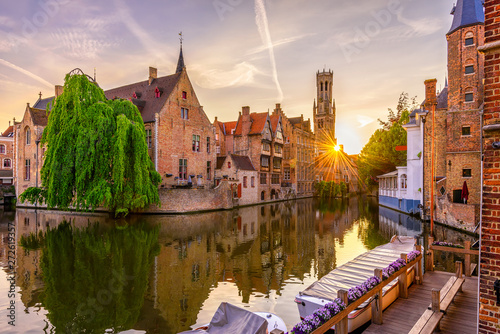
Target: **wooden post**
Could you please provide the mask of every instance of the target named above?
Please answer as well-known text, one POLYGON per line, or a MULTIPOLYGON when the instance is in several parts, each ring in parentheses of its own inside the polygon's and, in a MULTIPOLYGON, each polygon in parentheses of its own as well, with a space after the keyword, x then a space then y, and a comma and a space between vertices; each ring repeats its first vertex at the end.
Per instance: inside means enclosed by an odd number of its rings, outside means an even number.
MULTIPOLYGON (((335 333, 338 334, 348 334, 348 318, 347 316, 344 318, 335 325, 335 333)), ((340 298, 347 306, 348 302, 348 292, 344 290, 339 290, 338 293, 338 298, 340 298)))
MULTIPOLYGON (((382 311, 382 289, 380 289, 380 292, 375 295, 374 294, 374 299, 372 300, 371 305, 372 323, 379 325, 383 324, 382 311)), ((374 275, 382 280, 382 270, 380 269, 375 269, 374 271, 374 275)))
MULTIPOLYGON (((417 263, 417 271, 415 275, 417 278, 417 284, 421 285, 422 283, 423 285, 423 273, 422 262, 423 256, 422 256, 420 260, 417 263), (418 273, 418 277, 417 275, 418 273)), ((416 250, 420 252, 423 255, 422 250, 422 245, 416 245, 416 250)))
POLYGON ((426 270, 429 271, 433 271, 434 263, 434 258, 433 251, 431 248, 432 243, 434 242, 434 238, 432 237, 428 237, 428 249, 426 261, 426 270))
MULTIPOLYGON (((407 272, 406 270, 399 276, 398 280, 399 286, 399 297, 402 298, 407 299, 408 297, 408 287, 407 276, 407 272)), ((401 258, 406 261, 405 262, 406 264, 407 258, 407 254, 401 254, 401 258)))
MULTIPOLYGON (((455 267, 456 275, 457 279, 462 277, 463 272, 462 271, 462 262, 460 261, 456 261, 455 263, 455 267)), ((462 285, 460 285, 459 291, 462 292, 462 285)))
MULTIPOLYGON (((440 312, 440 290, 438 289, 432 289, 432 311, 435 312, 440 312)), ((439 331, 439 323, 438 323, 435 329, 435 331, 439 331)))
MULTIPOLYGON (((471 276, 471 257, 470 253, 466 253, 465 256, 465 267, 464 269, 466 278, 471 276)), ((471 243, 470 241, 465 241, 464 245, 464 249, 467 251, 471 250, 470 249, 471 243)))

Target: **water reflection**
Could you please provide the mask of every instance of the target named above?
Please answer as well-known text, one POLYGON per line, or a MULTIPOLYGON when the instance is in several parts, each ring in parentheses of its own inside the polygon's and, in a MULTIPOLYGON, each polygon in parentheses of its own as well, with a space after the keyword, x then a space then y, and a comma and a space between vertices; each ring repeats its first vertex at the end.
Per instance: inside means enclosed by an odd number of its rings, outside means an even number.
MULTIPOLYGON (((226 301, 253 311, 272 311, 282 317, 290 329, 299 319, 297 308, 293 300, 295 295, 323 275, 367 250, 387 242, 393 234, 416 235, 422 232, 420 223, 378 208, 374 199, 352 199, 323 202, 310 199, 210 213, 174 216, 133 216, 128 219, 126 229, 123 222, 117 224, 105 215, 70 215, 45 211, 18 210, 15 218, 18 236, 51 229, 43 250, 18 250, 17 285, 19 289, 19 305, 25 309, 18 332, 34 331, 39 332, 46 328, 55 328, 56 332, 72 332, 89 327, 89 332, 102 333, 106 330, 149 333, 176 333, 208 322, 221 302, 226 301), (71 219, 72 225, 60 225, 64 218, 71 219), (88 228, 89 221, 101 223, 88 228)), ((6 232, 6 226, 0 222, 0 233, 6 232)), ((0 303, 4 304, 4 292, 0 292, 0 303)), ((7 264, 3 256, 2 265, 7 264)))

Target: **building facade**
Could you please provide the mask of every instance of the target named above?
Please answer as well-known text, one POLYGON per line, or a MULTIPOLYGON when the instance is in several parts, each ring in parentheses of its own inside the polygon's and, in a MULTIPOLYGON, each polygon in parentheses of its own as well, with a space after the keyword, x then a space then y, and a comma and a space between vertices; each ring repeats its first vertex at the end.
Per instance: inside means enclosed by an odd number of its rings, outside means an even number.
POLYGON ((479 280, 480 287, 479 292, 479 317, 478 332, 482 334, 499 333, 500 306, 497 302, 497 294, 494 287, 500 278, 500 269, 498 265, 498 252, 500 245, 498 237, 500 229, 500 207, 499 203, 500 193, 500 165, 499 161, 500 153, 499 147, 500 139, 500 122, 499 118, 500 112, 500 93, 498 80, 500 76, 500 25, 498 21, 500 14, 500 7, 498 1, 485 0, 485 45, 479 49, 485 55, 484 116, 483 134, 484 138, 483 145, 484 160, 483 177, 484 181, 482 190, 483 196, 480 249, 479 280))
POLYGON ((253 165, 259 173, 258 187, 259 191, 259 197, 261 201, 273 200, 283 198, 281 187, 282 161, 284 140, 283 139, 283 129, 280 118, 270 116, 267 112, 261 113, 250 113, 250 107, 244 106, 239 116, 234 133, 233 143, 234 147, 234 154, 245 156, 249 157, 253 165))
POLYGON ((230 184, 233 195, 233 201, 235 205, 247 205, 259 202, 258 184, 258 173, 249 158, 249 157, 230 154, 225 157, 217 157, 217 166, 215 172, 215 178, 217 183, 223 179, 227 179, 230 184))
POLYGON ((9 124, 9 127, 1 134, 0 139, 0 185, 10 186, 13 185, 13 174, 14 152, 14 127, 9 124))
POLYGON ((436 79, 426 81, 426 99, 423 106, 428 112, 425 125, 424 160, 424 190, 426 215, 430 215, 431 206, 436 207, 433 211, 434 219, 465 229, 473 229, 479 221, 481 182, 481 114, 483 102, 484 55, 479 54, 478 49, 484 45, 484 15, 481 0, 459 0, 451 13, 454 15, 452 26, 446 37, 448 42, 448 74, 449 82, 446 88, 446 98, 443 97, 444 91, 436 95, 436 79), (440 105, 440 100, 447 100, 446 111, 440 105))

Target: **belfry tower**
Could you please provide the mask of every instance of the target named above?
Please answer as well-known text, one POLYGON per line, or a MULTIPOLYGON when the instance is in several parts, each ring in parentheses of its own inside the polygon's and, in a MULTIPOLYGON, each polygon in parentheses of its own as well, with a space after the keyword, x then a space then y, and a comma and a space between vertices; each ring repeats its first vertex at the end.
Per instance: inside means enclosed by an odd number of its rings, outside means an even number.
POLYGON ((316 75, 317 92, 317 96, 313 106, 313 113, 316 136, 321 132, 327 132, 329 137, 335 138, 335 122, 336 112, 335 101, 333 97, 333 71, 327 71, 323 70, 322 73, 318 71, 316 75))

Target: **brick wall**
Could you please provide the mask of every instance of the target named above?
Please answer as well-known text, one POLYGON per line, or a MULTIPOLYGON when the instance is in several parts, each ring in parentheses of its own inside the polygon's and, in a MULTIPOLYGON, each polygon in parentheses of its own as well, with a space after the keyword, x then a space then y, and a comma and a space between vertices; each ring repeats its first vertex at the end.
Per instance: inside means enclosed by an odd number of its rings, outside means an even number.
POLYGON ((489 334, 500 332, 500 307, 496 303, 496 296, 493 288, 495 280, 500 279, 500 169, 500 150, 493 148, 492 143, 500 141, 500 7, 500 0, 486 0, 485 5, 485 45, 481 50, 485 55, 485 82, 484 93, 485 97, 484 112, 484 138, 483 147, 484 151, 482 225, 481 232, 480 294, 479 299, 480 308, 479 315, 479 333, 489 334))

